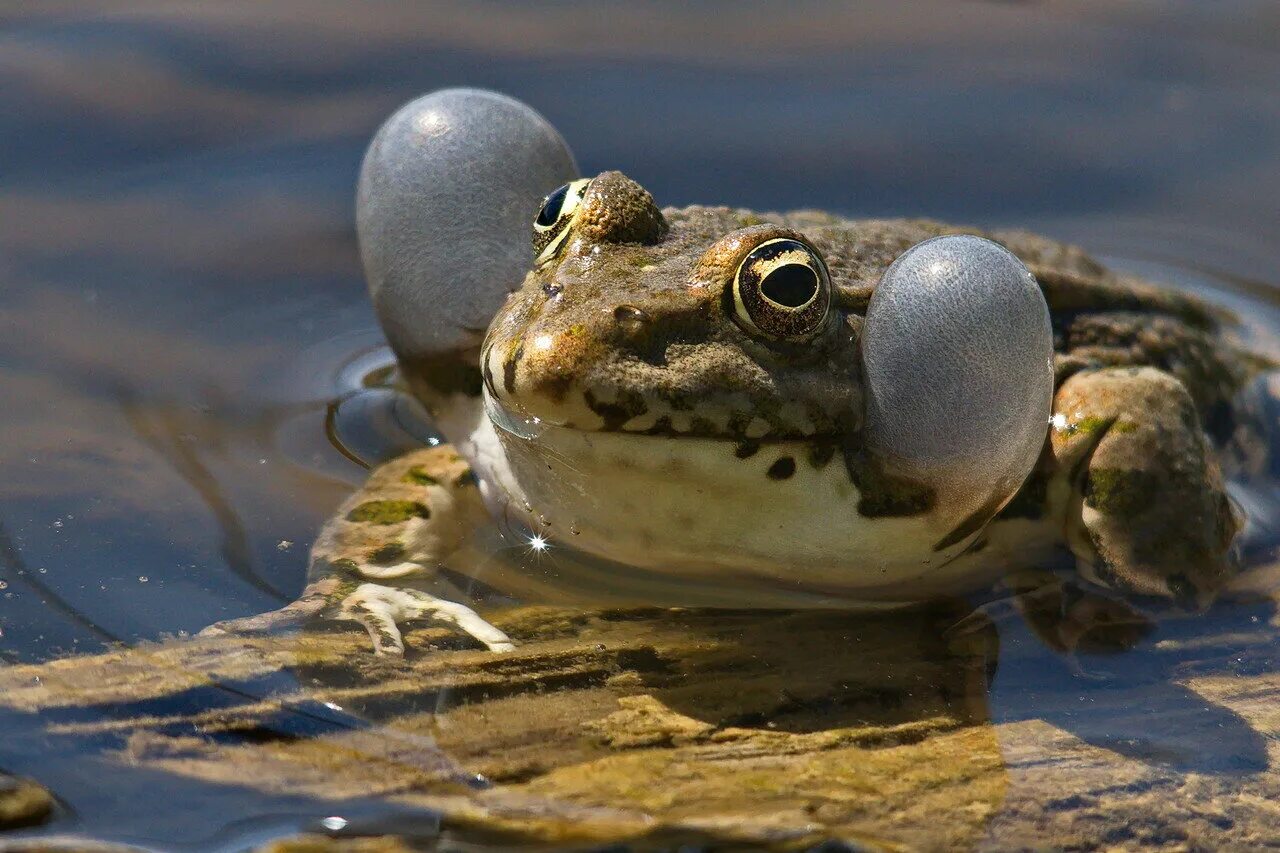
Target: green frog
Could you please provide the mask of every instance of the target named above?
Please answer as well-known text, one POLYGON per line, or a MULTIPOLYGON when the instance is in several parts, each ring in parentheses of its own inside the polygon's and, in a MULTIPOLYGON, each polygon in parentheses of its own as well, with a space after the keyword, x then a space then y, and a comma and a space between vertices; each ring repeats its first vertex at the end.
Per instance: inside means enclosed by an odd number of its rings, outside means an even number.
POLYGON ((1223 484, 1234 458, 1225 449, 1238 425, 1235 396, 1264 366, 1230 338, 1231 317, 1189 295, 1109 271, 1079 249, 1023 232, 986 233, 924 220, 850 220, 812 210, 780 214, 709 206, 661 209, 643 187, 617 171, 570 183, 548 196, 532 223, 535 265, 494 317, 482 342, 451 364, 401 362, 404 380, 452 443, 417 450, 376 469, 322 530, 312 550, 308 585, 299 600, 277 612, 211 626, 211 632, 268 628, 312 618, 350 620, 366 628, 378 655, 404 654, 401 625, 417 618, 447 623, 496 653, 513 649, 513 640, 469 607, 460 577, 475 576, 516 596, 536 579, 563 581, 566 597, 585 601, 735 607, 894 607, 970 592, 1007 580, 1015 591, 1035 595, 1060 617, 1040 627, 1054 645, 1069 650, 1079 639, 1080 610, 1157 599, 1195 610, 1207 606, 1232 578, 1242 517, 1223 484), (1026 265, 1047 304, 1052 344, 1038 461, 1013 487, 956 520, 947 491, 879 463, 864 441, 868 395, 860 355, 868 309, 888 268, 912 246, 952 233, 989 237, 1026 265), (1068 581, 1042 570, 1070 560, 1068 581))

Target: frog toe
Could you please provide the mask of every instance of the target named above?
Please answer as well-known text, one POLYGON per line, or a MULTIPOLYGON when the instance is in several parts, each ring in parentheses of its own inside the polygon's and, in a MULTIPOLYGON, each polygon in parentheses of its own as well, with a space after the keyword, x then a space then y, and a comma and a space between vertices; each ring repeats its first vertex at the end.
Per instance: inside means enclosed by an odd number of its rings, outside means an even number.
POLYGON ((429 619, 450 625, 483 644, 491 652, 504 652, 514 650, 515 646, 506 634, 485 620, 469 607, 460 603, 439 598, 418 590, 392 587, 368 583, 360 585, 342 600, 337 618, 360 622, 369 633, 376 654, 386 656, 404 655, 404 644, 399 625, 409 620, 429 619))

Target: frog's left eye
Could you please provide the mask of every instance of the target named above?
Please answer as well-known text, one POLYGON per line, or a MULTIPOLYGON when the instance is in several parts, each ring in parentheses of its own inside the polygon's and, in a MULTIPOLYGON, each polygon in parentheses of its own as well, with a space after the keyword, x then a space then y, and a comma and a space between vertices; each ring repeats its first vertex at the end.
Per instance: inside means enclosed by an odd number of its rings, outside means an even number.
POLYGON ((825 264, 814 249, 795 238, 780 238, 765 241, 747 255, 737 269, 732 284, 734 318, 747 332, 778 340, 803 340, 813 335, 821 328, 829 310, 831 295, 830 279, 825 264))
POLYGON ((568 237, 590 179, 580 179, 561 186, 544 199, 533 225, 533 245, 536 266, 542 266, 556 256, 568 237))

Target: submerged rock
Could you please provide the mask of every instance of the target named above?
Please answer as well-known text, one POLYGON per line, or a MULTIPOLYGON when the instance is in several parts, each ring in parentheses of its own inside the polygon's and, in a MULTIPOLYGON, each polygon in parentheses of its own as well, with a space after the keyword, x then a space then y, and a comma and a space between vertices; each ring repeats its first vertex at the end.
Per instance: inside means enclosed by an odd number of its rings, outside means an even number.
MULTIPOLYGON (((513 653, 485 653, 443 630, 414 630, 406 660, 373 657, 361 632, 180 640, 0 671, 0 705, 25 712, 73 711, 80 722, 48 724, 49 737, 115 737, 120 745, 103 758, 158 774, 337 802, 371 799, 436 815, 441 839, 517 845, 806 849, 826 841, 864 849, 1126 845, 1220 847, 1255 843, 1270 831, 1280 784, 1268 758, 1280 729, 1280 678, 1267 661, 1246 662, 1240 648, 1270 649, 1271 630, 1163 640, 1145 651, 1142 680, 1100 682, 1043 675, 1054 660, 1027 644, 1004 642, 1000 664, 1028 681, 1019 701, 991 712, 987 685, 996 650, 993 632, 969 631, 964 644, 943 639, 964 610, 947 608, 884 616, 835 612, 729 612, 520 608, 491 615, 520 645, 513 653), (95 720, 85 709, 123 706, 138 713, 95 720), (232 685, 223 702, 192 702, 220 685, 232 685), (254 683, 273 685, 259 696, 242 688, 254 683)), ((421 849, 421 839, 314 837, 277 842, 272 851, 392 851, 421 849)))

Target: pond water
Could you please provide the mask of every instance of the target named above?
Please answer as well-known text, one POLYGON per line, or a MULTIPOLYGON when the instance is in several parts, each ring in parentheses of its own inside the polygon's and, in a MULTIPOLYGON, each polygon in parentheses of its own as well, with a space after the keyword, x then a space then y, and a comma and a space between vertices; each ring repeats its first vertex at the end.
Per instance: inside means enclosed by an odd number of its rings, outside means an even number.
MULTIPOLYGON (((353 192, 360 156, 375 127, 399 104, 422 92, 454 84, 496 88, 530 103, 561 129, 586 175, 617 167, 642 182, 663 205, 719 203, 764 209, 821 208, 852 216, 923 216, 984 226, 1025 228, 1084 245, 1114 266, 1201 292, 1240 311, 1262 349, 1279 351, 1280 288, 1280 9, 1273 2, 1084 4, 995 3, 735 4, 300 3, 54 2, 0 12, 0 409, 0 669, 193 632, 212 622, 279 607, 301 589, 309 544, 327 515, 375 464, 431 434, 415 407, 387 383, 392 363, 367 301, 354 239, 353 192)), ((333 808, 315 796, 272 794, 116 762, 112 735, 57 736, 48 725, 110 716, 108 709, 63 716, 0 708, 0 771, 35 777, 60 798, 54 820, 28 834, 74 832, 168 849, 240 849, 319 823, 333 808)), ((1164 710, 1186 706, 1181 729, 1144 731, 1129 718, 1083 713, 1102 700, 1032 654, 1002 662, 984 704, 993 723, 1040 716, 1082 739, 1190 772, 1262 773, 1272 741, 1236 715, 1149 676, 1160 649, 1210 625, 1241 638, 1240 658, 1270 661, 1271 649, 1248 644, 1271 616, 1267 605, 1219 606, 1194 627, 1161 627, 1146 647, 1106 662, 1117 677, 1149 686, 1125 700, 1164 710)), ((431 813, 349 797, 343 819, 430 834, 431 813)), ((279 725, 300 733, 362 727, 366 715, 307 707, 279 725)), ((1008 789, 1035 787, 1035 767, 1005 745, 1008 789)), ((1265 483, 1255 489, 1260 507, 1274 499, 1265 483)))

